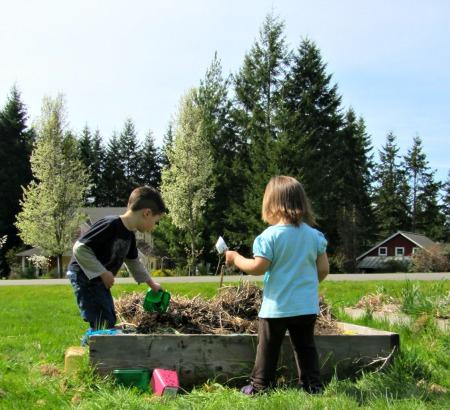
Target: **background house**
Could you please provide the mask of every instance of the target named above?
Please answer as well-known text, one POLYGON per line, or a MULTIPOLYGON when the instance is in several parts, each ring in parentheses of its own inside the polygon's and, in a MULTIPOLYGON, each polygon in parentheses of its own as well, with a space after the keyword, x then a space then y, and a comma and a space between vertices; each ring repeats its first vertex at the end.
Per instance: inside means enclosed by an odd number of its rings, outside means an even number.
POLYGON ((357 266, 358 270, 362 272, 373 272, 386 270, 389 266, 402 265, 408 266, 411 261, 412 255, 420 249, 426 249, 436 244, 430 239, 422 234, 399 231, 377 244, 366 252, 356 258, 357 266))

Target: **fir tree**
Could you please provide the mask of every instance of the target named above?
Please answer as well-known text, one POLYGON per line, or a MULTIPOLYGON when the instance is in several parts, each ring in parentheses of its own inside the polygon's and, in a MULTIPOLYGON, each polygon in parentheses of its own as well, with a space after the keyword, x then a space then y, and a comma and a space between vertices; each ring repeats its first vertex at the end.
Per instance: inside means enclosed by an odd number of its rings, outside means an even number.
POLYGON ((104 159, 104 154, 100 134, 98 130, 96 130, 93 136, 88 126, 86 125, 83 130, 78 141, 80 156, 81 159, 89 173, 90 185, 86 197, 86 205, 91 206, 99 206, 102 201, 98 194, 104 159))
POLYGON ((235 77, 235 109, 233 115, 239 133, 240 141, 239 150, 242 182, 247 188, 242 203, 235 204, 230 212, 234 220, 240 219, 245 222, 239 232, 235 233, 236 240, 240 240, 250 246, 249 240, 262 229, 263 225, 260 219, 261 203, 265 185, 278 170, 275 152, 275 141, 277 137, 277 117, 280 107, 280 89, 285 76, 289 57, 283 33, 284 23, 272 15, 268 15, 265 20, 261 29, 257 40, 244 58, 243 66, 235 77))
POLYGON ((125 176, 121 159, 119 143, 117 134, 114 133, 107 145, 105 155, 103 171, 101 175, 101 183, 99 189, 97 190, 98 202, 98 206, 108 207, 125 206, 128 201, 123 198, 125 194, 123 188, 125 184, 125 176))
POLYGON ((161 172, 160 155, 156 147, 153 135, 151 131, 149 131, 145 138, 144 143, 142 149, 140 153, 140 176, 139 183, 142 185, 149 185, 158 188, 160 184, 161 180, 161 172))
MULTIPOLYGON (((238 138, 230 118, 231 102, 228 97, 229 79, 224 79, 222 75, 222 67, 216 53, 213 60, 200 84, 197 96, 197 103, 201 111, 203 124, 204 136, 210 147, 213 167, 211 178, 211 182, 215 188, 214 201, 208 202, 203 219, 203 246, 208 250, 213 250, 215 241, 219 235, 225 235, 229 241, 234 239, 229 233, 234 233, 242 224, 241 220, 233 220, 229 211, 236 204, 242 204, 243 194, 245 188, 240 177, 241 169, 235 167, 238 138)), ((215 252, 206 252, 205 258, 212 263, 216 256, 215 252)))
POLYGON ((126 119, 123 129, 118 139, 119 159, 124 178, 117 181, 119 189, 119 202, 126 204, 131 191, 140 185, 141 178, 140 173, 141 160, 140 155, 141 148, 137 136, 134 123, 131 119, 126 119))
POLYGON ((442 190, 443 188, 442 201, 443 205, 442 210, 444 218, 444 226, 443 241, 450 242, 450 170, 449 170, 446 182, 443 185, 442 190))
POLYGON ((345 270, 354 272, 356 268, 355 264, 357 256, 372 244, 377 229, 371 203, 371 190, 373 163, 373 158, 370 138, 366 132, 365 124, 362 118, 357 119, 353 110, 349 108, 344 117, 344 125, 340 137, 340 144, 335 148, 340 159, 337 161, 334 172, 335 188, 340 190, 334 194, 338 199, 335 205, 338 225, 337 229, 339 240, 338 245, 340 250, 345 256, 345 270))
POLYGON ((278 148, 278 155, 281 172, 298 178, 304 185, 318 217, 318 224, 325 233, 329 242, 329 248, 332 252, 339 246, 337 207, 342 196, 342 181, 337 181, 335 176, 345 174, 345 159, 342 147, 350 148, 349 144, 343 143, 342 139, 353 132, 349 132, 353 125, 349 125, 346 133, 341 132, 344 125, 340 107, 341 101, 336 85, 331 83, 332 74, 327 74, 325 64, 316 45, 309 40, 303 40, 293 58, 290 70, 282 89, 283 103, 280 125, 281 130, 278 148), (338 170, 343 168, 344 172, 338 170))
POLYGON ((385 144, 379 152, 380 160, 376 167, 375 176, 375 212, 378 223, 380 237, 385 237, 394 233, 398 230, 408 230, 410 226, 410 218, 408 208, 408 204, 409 188, 407 183, 406 174, 404 169, 399 162, 399 149, 396 143, 396 136, 392 133, 388 133, 385 144))
POLYGON ((419 232, 431 234, 435 229, 436 224, 440 225, 439 217, 440 209, 438 203, 438 195, 440 188, 440 184, 434 181, 434 175, 429 166, 423 149, 421 137, 417 136, 413 140, 413 145, 404 157, 405 167, 410 188, 409 205, 411 217, 411 230, 414 232, 419 231, 419 232))
POLYGON ((91 176, 91 198, 93 201, 93 205, 100 206, 101 200, 99 197, 99 193, 102 189, 100 185, 104 167, 105 153, 102 141, 102 138, 98 129, 94 133, 92 140, 91 148, 92 152, 92 161, 89 169, 91 176))
POLYGON ((169 152, 171 148, 174 136, 173 135, 173 126, 172 122, 170 122, 167 128, 167 130, 163 137, 163 142, 161 150, 161 155, 160 159, 161 169, 166 169, 169 165, 169 152))
POLYGON ((10 269, 4 257, 5 252, 14 246, 18 246, 21 242, 14 224, 16 214, 21 210, 20 201, 22 197, 22 186, 26 186, 32 178, 30 163, 31 148, 34 137, 33 131, 27 128, 27 113, 24 104, 22 103, 18 89, 14 86, 11 91, 5 106, 0 112, 0 191, 2 195, 0 210, 0 237, 6 236, 8 239, 0 251, 0 267, 2 274, 6 276, 10 269))

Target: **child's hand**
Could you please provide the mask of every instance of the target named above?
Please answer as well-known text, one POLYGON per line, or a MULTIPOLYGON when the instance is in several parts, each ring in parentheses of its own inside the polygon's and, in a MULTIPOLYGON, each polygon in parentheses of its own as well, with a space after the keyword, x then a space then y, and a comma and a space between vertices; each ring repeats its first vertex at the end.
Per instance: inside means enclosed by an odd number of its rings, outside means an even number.
POLYGON ((234 263, 235 259, 238 254, 238 252, 234 251, 226 251, 225 255, 226 259, 226 265, 228 266, 232 266, 236 263, 234 263))
POLYGON ((106 288, 109 289, 114 285, 114 276, 110 271, 106 271, 101 274, 101 278, 106 288))
POLYGON ((147 281, 146 280, 147 285, 155 292, 157 292, 162 289, 161 285, 159 283, 155 282, 151 279, 147 281))

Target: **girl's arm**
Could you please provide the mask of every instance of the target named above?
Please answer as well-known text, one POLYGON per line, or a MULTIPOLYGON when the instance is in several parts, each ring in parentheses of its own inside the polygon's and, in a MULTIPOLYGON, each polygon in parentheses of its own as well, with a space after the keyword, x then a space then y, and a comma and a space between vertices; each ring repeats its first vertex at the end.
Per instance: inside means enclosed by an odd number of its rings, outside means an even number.
POLYGON ((263 275, 270 268, 271 261, 262 257, 246 258, 241 255, 235 251, 226 251, 226 264, 235 266, 242 271, 249 274, 254 275, 263 275))
POLYGON ((318 274, 319 282, 322 282, 326 277, 329 273, 329 265, 328 258, 326 252, 320 255, 319 255, 316 261, 317 268, 318 274))

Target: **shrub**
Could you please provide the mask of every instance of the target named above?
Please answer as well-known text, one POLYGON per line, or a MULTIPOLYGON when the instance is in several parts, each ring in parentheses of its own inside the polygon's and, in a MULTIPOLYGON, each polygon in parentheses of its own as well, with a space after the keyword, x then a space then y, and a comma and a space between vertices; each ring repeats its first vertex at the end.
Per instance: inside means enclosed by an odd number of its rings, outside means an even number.
POLYGON ((125 278, 130 277, 130 273, 128 271, 125 267, 121 267, 117 273, 116 277, 123 277, 125 278))
POLYGON ((410 263, 411 262, 405 261, 389 260, 384 264, 382 270, 381 268, 381 272, 390 272, 388 273, 395 272, 408 272, 410 263))
POLYGON ((151 274, 152 277, 167 277, 176 276, 176 271, 173 269, 159 269, 152 271, 151 274))
POLYGON ((413 255, 411 264, 410 269, 413 272, 448 272, 450 268, 450 244, 438 244, 426 249, 420 249, 413 255))
POLYGON ((341 273, 345 272, 345 261, 346 259, 344 254, 340 252, 336 252, 329 257, 330 271, 330 272, 334 272, 341 273))

